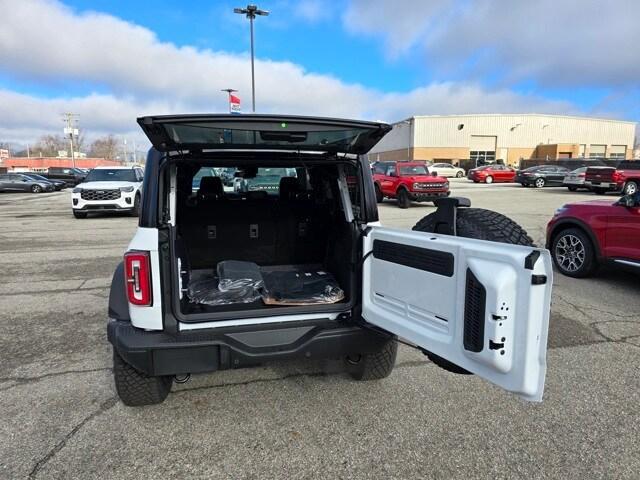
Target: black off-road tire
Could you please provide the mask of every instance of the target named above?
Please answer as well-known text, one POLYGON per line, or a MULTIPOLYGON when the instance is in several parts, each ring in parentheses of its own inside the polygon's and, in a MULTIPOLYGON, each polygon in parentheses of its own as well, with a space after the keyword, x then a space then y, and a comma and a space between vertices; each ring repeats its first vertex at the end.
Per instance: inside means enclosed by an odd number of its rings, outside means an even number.
POLYGON ((130 216, 134 217, 138 217, 139 216, 140 208, 140 203, 141 199, 139 194, 137 194, 134 199, 134 205, 131 211, 129 212, 130 216))
POLYGON ((356 380, 360 381, 377 380, 385 378, 389 376, 394 368, 398 349, 398 342, 394 339, 389 339, 379 351, 371 354, 362 355, 357 359, 347 358, 347 363, 349 367, 349 374, 356 380))
POLYGON ((400 188, 396 194, 397 202, 399 208, 404 209, 409 208, 411 205, 411 200, 407 191, 405 188, 400 188))
POLYGON ((124 361, 114 349, 113 356, 113 370, 116 389, 119 397, 124 404, 128 406, 140 406, 158 404, 163 402, 170 392, 173 380, 171 376, 165 376, 153 377, 140 372, 124 361))
POLYGON ((73 216, 77 219, 83 219, 87 218, 87 212, 81 212, 73 210, 73 216))
POLYGON ((376 199, 377 203, 382 203, 384 198, 384 197, 380 188, 378 184, 374 184, 375 192, 376 199))
MULTIPOLYGON (((497 212, 479 208, 458 208, 456 227, 458 236, 463 237, 526 246, 534 246, 533 241, 522 227, 509 218, 497 212)), ((471 374, 468 371, 430 352, 424 352, 433 363, 442 368, 453 373, 464 374, 471 374)), ((416 231, 433 233, 435 225, 435 212, 422 218, 412 229, 416 231)))

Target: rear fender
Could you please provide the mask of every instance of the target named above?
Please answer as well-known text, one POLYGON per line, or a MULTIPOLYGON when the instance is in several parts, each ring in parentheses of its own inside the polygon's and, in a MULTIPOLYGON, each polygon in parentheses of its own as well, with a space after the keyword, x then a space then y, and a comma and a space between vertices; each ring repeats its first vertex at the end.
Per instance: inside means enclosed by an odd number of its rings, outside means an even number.
POLYGON ((109 299, 108 314, 109 318, 124 321, 130 321, 130 319, 124 274, 124 263, 120 262, 116 268, 112 279, 109 299))

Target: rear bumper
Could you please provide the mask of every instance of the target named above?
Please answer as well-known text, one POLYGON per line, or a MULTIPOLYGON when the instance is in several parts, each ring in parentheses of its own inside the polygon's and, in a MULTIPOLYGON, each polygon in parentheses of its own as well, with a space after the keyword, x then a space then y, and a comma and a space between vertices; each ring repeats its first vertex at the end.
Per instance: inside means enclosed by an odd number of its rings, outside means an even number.
POLYGON ((431 201, 438 198, 446 197, 450 195, 450 191, 446 191, 428 192, 409 192, 409 196, 412 201, 431 201))
POLYGON ((603 182, 599 181, 585 180, 584 185, 586 188, 597 189, 606 189, 610 191, 615 191, 622 190, 624 184, 618 184, 614 182, 603 182))
POLYGON ((110 320, 107 329, 108 339, 120 356, 128 363, 141 372, 153 376, 208 372, 257 364, 263 361, 297 358, 339 358, 352 354, 372 353, 381 349, 387 338, 374 332, 355 326, 345 326, 333 321, 303 322, 281 325, 242 327, 185 332, 173 335, 162 332, 150 332, 133 327, 129 322, 110 320))

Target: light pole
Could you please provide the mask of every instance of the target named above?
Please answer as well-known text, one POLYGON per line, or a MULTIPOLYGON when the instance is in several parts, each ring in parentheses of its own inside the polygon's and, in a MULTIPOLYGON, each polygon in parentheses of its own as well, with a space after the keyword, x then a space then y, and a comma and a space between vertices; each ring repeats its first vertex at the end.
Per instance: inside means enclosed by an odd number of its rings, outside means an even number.
POLYGON ((261 10, 255 5, 250 4, 245 8, 234 8, 234 13, 243 14, 250 20, 250 37, 251 59, 251 69, 252 91, 252 112, 255 113, 255 87, 254 64, 254 43, 253 22, 256 16, 256 15, 265 16, 269 16, 269 11, 261 10))

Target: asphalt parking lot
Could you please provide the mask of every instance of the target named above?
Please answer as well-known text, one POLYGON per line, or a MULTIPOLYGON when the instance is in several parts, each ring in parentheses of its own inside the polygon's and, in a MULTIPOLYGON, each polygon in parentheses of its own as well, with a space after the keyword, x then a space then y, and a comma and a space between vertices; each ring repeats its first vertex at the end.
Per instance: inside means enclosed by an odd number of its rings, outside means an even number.
MULTIPOLYGON (((634 273, 606 269, 593 279, 577 280, 555 275, 545 400, 542 404, 526 403, 473 377, 453 375, 436 367, 421 354, 405 346, 400 349, 397 367, 388 379, 372 383, 351 381, 338 361, 277 364, 197 376, 185 385, 176 385, 163 405, 131 409, 117 401, 111 374, 111 349, 106 339, 107 298, 111 275, 136 227, 136 218, 113 216, 76 220, 71 216, 69 191, 46 194, 0 194, 0 366, 0 478, 468 478, 639 478, 640 467, 640 277, 634 273)), ((567 202, 594 198, 588 193, 571 193, 562 188, 528 189, 506 185, 476 185, 457 179, 451 183, 454 194, 470 197, 474 206, 492 208, 510 216, 523 225, 538 244, 544 244, 544 227, 556 208, 567 202)), ((408 228, 434 209, 430 203, 400 211, 391 200, 379 207, 383 224, 408 228)))

